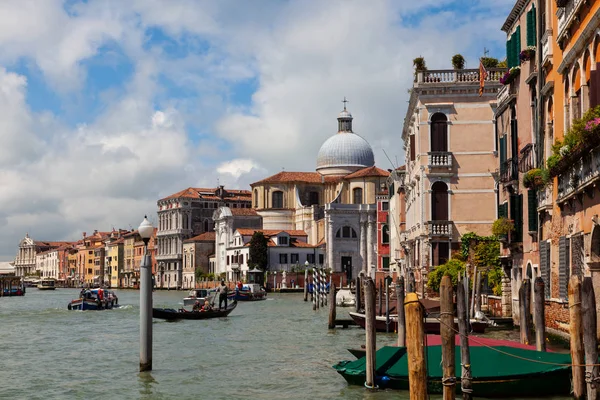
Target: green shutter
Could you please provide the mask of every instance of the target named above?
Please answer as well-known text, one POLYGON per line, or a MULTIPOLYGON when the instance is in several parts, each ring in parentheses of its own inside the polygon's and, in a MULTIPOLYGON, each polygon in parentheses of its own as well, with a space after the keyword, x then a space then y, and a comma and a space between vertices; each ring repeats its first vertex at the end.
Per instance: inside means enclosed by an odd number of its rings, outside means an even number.
POLYGON ((537 232, 538 228, 537 207, 537 191, 534 189, 528 189, 528 232, 537 232))
POLYGON ((513 65, 517 66, 520 65, 519 54, 522 49, 521 46, 521 32, 520 27, 519 25, 516 29, 515 33, 516 37, 515 48, 515 64, 513 65))
POLYGON ((498 218, 508 218, 507 207, 507 203, 503 203, 503 204, 498 205, 498 218))
POLYGON ((516 242, 522 242, 523 240, 523 202, 523 195, 519 194, 516 198, 517 202, 516 203, 516 215, 514 219, 515 231, 515 236, 516 242))
POLYGON ((506 156, 506 135, 505 135, 501 137, 500 137, 499 141, 500 161, 500 171, 501 175, 504 172, 506 165, 505 166, 506 156))
POLYGON ((506 53, 507 67, 510 69, 512 66, 512 37, 508 39, 506 43, 506 53))
POLYGON ((531 16, 531 40, 529 40, 529 35, 528 38, 528 46, 536 46, 537 44, 537 39, 536 14, 536 10, 535 5, 532 5, 531 12, 530 10, 531 16))

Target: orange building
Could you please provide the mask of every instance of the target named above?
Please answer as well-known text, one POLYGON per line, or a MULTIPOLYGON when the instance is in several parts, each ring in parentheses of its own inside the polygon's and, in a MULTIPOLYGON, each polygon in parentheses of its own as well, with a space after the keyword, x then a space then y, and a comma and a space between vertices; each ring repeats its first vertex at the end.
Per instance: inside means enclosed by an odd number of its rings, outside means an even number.
POLYGON ((83 232, 83 237, 77 247, 78 254, 77 255, 76 274, 75 278, 78 284, 83 284, 91 286, 98 285, 102 282, 99 278, 103 277, 104 265, 104 251, 99 251, 104 248, 104 242, 111 232, 99 232, 96 229, 92 235, 87 236, 86 232, 83 232))
MULTIPOLYGON (((549 184, 538 193, 538 207, 540 226, 540 273, 546 284, 546 319, 550 329, 568 332, 567 285, 571 275, 592 276, 595 287, 600 288, 600 206, 600 195, 598 191, 600 175, 600 128, 587 112, 599 104, 600 96, 600 77, 598 68, 600 64, 600 1, 569 0, 565 1, 547 1, 542 6, 541 61, 545 78, 541 92, 543 99, 543 112, 540 119, 544 122, 543 134, 540 138, 539 150, 551 179, 549 184)), ((597 289, 597 302, 600 293, 597 289)))

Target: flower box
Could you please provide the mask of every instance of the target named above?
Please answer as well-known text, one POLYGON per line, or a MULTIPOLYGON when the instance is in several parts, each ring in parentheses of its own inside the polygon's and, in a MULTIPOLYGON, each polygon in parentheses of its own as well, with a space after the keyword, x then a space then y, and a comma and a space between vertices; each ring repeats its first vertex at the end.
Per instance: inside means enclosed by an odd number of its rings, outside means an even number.
POLYGON ((520 52, 519 57, 521 64, 534 58, 536 51, 536 47, 534 46, 528 46, 528 47, 524 49, 520 52))
POLYGON ((520 67, 516 66, 518 67, 512 67, 508 72, 507 71, 501 79, 500 77, 500 83, 504 85, 508 85, 514 81, 515 77, 519 75, 520 71, 520 67))

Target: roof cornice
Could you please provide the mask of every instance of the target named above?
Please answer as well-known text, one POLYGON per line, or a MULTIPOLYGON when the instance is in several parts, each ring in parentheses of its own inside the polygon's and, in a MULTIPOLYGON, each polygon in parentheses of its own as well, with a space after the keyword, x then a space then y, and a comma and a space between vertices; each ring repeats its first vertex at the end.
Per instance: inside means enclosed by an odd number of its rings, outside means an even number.
POLYGON ((531 0, 517 0, 513 8, 509 14, 501 29, 508 34, 522 13, 522 12, 525 7, 531 0))

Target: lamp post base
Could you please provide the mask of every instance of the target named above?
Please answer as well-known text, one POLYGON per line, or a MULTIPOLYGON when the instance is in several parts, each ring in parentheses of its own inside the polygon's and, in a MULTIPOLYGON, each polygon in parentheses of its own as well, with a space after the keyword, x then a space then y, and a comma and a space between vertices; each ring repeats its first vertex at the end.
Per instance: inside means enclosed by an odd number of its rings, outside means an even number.
POLYGON ((140 362, 139 368, 140 372, 151 371, 152 369, 152 362, 150 361, 151 362, 143 363, 140 362))

